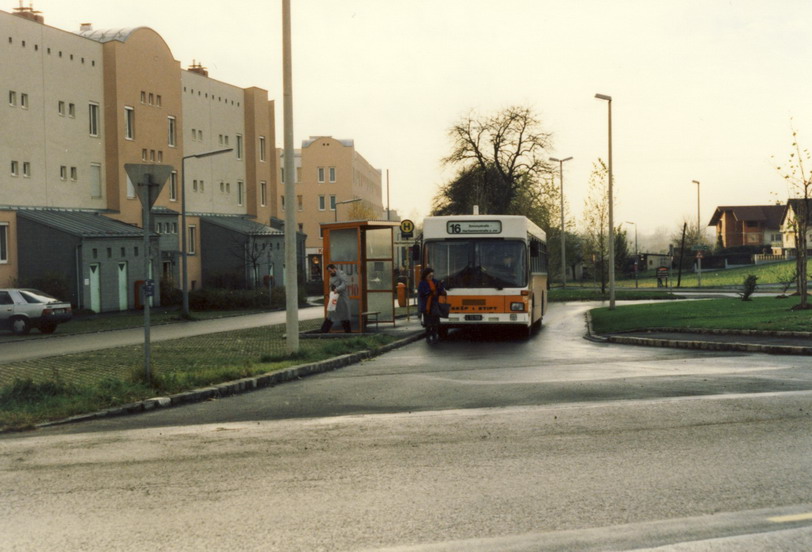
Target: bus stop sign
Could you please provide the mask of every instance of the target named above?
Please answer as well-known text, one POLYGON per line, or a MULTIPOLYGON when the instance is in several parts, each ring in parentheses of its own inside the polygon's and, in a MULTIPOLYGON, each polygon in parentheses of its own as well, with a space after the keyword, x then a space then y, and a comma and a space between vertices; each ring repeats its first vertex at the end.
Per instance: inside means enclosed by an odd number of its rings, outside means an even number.
POLYGON ((408 219, 404 219, 406 220, 401 221, 400 225, 401 237, 404 239, 409 239, 413 237, 413 233, 415 228, 414 222, 408 219))

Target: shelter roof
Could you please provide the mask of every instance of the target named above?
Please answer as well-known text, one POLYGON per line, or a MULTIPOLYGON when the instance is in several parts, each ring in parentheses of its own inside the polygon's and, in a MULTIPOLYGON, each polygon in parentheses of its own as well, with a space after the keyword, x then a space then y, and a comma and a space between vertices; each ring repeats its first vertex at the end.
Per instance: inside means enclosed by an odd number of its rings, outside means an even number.
POLYGON ((143 230, 138 227, 110 218, 99 213, 72 211, 23 209, 17 212, 18 216, 75 236, 87 238, 120 238, 143 237, 143 230))
POLYGON ((240 234, 255 236, 283 236, 284 232, 258 222, 235 216, 205 216, 200 218, 206 222, 219 226, 240 234))

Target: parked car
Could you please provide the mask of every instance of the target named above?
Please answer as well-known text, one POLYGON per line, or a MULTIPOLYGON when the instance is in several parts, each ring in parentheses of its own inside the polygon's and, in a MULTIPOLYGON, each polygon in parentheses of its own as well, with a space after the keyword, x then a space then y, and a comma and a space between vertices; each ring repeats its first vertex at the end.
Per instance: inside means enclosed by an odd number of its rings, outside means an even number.
POLYGON ((41 291, 33 289, 0 289, 0 326, 11 330, 17 335, 25 335, 34 327, 38 328, 43 334, 49 334, 54 332, 58 324, 69 321, 72 317, 71 305, 41 291))

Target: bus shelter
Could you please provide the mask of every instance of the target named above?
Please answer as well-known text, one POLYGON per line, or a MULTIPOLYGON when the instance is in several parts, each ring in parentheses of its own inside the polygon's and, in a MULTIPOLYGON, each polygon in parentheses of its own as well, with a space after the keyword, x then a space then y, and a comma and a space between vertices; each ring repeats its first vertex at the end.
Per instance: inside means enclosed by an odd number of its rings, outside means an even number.
MULTIPOLYGON (((395 283, 394 272, 394 229, 399 226, 399 222, 377 221, 346 221, 348 222, 321 223, 323 242, 324 267, 332 264, 347 276, 352 329, 356 331, 363 331, 369 323, 395 323, 394 308, 395 283)), ((329 276, 325 270, 324 282, 325 312, 326 316, 326 300, 329 294, 329 276)))

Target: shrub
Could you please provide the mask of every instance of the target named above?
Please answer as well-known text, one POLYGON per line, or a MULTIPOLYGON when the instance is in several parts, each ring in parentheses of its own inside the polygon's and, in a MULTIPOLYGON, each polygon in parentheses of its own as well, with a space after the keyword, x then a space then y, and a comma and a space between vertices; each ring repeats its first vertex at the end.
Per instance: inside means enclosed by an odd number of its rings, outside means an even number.
POLYGON ((743 302, 744 301, 751 301, 751 295, 755 292, 756 288, 756 282, 758 278, 757 276, 751 274, 746 277, 743 283, 743 291, 739 294, 743 302))

